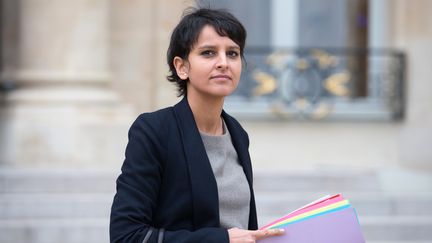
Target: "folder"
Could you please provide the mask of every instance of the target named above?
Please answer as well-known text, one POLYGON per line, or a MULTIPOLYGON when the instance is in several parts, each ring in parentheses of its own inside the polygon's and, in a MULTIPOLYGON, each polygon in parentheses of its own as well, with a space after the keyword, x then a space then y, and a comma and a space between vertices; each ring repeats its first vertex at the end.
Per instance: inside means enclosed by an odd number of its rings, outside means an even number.
POLYGON ((340 194, 330 196, 326 196, 317 200, 294 211, 289 214, 274 221, 260 228, 263 229, 282 228, 286 231, 284 235, 266 238, 258 241, 260 243, 328 243, 363 243, 365 242, 358 219, 356 211, 347 200, 340 194))

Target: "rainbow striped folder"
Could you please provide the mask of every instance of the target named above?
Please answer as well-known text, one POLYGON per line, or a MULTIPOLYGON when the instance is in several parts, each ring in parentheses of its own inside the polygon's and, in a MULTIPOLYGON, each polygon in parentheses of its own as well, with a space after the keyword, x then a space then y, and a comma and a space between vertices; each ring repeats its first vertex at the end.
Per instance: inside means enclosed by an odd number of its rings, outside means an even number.
POLYGON ((281 236, 275 236, 257 241, 260 243, 365 243, 355 209, 350 205, 349 201, 340 194, 324 196, 323 197, 294 211, 287 215, 271 223, 260 228, 262 229, 281 228, 285 229, 285 234, 281 236))

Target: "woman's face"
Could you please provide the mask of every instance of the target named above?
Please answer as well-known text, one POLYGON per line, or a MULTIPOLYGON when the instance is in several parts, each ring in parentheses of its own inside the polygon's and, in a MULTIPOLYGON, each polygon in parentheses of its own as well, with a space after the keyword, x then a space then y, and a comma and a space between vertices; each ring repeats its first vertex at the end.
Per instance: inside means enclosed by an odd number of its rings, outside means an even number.
POLYGON ((236 89, 241 75, 242 61, 240 53, 240 47, 228 37, 219 36, 212 26, 206 25, 202 30, 186 61, 176 57, 174 62, 177 68, 177 73, 181 79, 189 79, 187 86, 187 96, 198 95, 202 97, 207 97, 222 98, 231 94, 236 89))

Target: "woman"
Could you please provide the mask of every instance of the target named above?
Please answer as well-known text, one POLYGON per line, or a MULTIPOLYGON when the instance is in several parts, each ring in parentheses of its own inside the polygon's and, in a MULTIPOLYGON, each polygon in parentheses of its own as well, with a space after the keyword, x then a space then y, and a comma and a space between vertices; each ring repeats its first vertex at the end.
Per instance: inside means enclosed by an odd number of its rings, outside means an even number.
POLYGON ((247 134, 236 120, 223 111, 224 98, 234 92, 240 79, 246 32, 241 23, 229 13, 221 10, 199 9, 185 15, 172 33, 167 59, 171 71, 168 80, 176 84, 182 101, 174 106, 150 113, 141 114, 131 127, 122 172, 117 181, 117 192, 114 198, 111 214, 110 233, 111 242, 223 242, 254 242, 259 239, 283 233, 278 230, 257 230, 257 220, 252 183, 252 169, 248 150, 249 142, 247 134))

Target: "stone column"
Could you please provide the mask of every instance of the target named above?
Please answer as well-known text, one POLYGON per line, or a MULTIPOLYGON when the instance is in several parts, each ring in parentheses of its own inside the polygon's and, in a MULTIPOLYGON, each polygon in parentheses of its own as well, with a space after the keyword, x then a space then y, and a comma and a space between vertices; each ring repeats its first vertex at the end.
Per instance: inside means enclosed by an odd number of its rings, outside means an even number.
POLYGON ((176 86, 172 83, 167 81, 166 77, 169 69, 166 58, 166 54, 172 32, 174 28, 180 20, 184 9, 191 6, 194 6, 194 0, 152 0, 155 12, 153 13, 155 26, 157 26, 153 40, 154 42, 155 71, 154 75, 156 78, 157 82, 155 86, 156 90, 156 99, 155 106, 159 108, 175 104, 180 98, 177 97, 177 93, 176 86))
POLYGON ((40 165, 61 166, 96 166, 121 163, 128 127, 133 117, 131 108, 120 101, 116 94, 110 90, 109 15, 109 0, 81 0, 67 1, 45 0, 6 0, 4 10, 13 10, 17 15, 5 14, 6 18, 3 24, 7 29, 14 29, 14 34, 7 33, 3 36, 4 46, 15 46, 14 52, 4 57, 5 63, 2 73, 2 81, 12 84, 13 89, 5 94, 5 102, 1 107, 1 121, 0 163, 15 166, 36 166, 40 165))
POLYGON ((426 169, 432 170, 432 152, 431 148, 432 140, 432 83, 430 79, 432 75, 432 71, 430 63, 430 58, 432 54, 432 18, 429 11, 432 7, 432 2, 427 0, 414 0, 410 1, 396 0, 391 3, 392 8, 391 23, 393 23, 392 36, 394 41, 393 45, 405 51, 407 55, 406 90, 406 108, 405 125, 400 137, 400 152, 403 164, 410 167, 426 169))
POLYGON ((119 1, 111 0, 111 40, 112 54, 116 57, 111 60, 111 65, 114 79, 113 86, 116 91, 126 100, 134 104, 140 112, 150 111, 175 104, 179 100, 176 96, 176 89, 174 85, 167 81, 168 67, 166 60, 166 53, 169 43, 170 36, 173 29, 180 19, 183 10, 189 6, 193 6, 195 1, 189 0, 137 0, 119 1))

